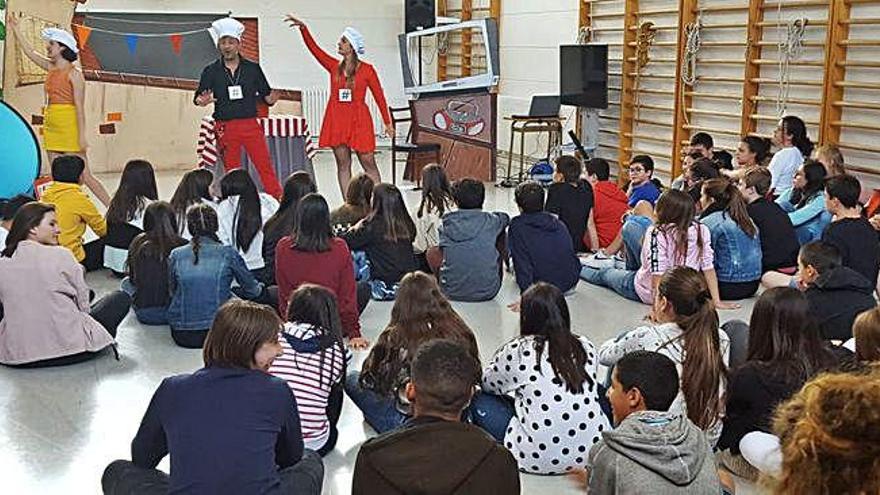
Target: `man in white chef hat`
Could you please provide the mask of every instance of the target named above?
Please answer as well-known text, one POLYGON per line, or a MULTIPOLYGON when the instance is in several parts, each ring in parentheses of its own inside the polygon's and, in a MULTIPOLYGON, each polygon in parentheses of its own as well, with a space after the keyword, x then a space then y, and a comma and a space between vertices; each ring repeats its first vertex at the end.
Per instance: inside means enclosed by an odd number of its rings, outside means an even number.
POLYGON ((257 169, 264 191, 278 199, 281 195, 281 188, 272 163, 263 130, 257 120, 257 104, 258 98, 271 107, 277 102, 279 94, 271 89, 259 64, 240 56, 242 38, 246 26, 231 17, 225 17, 213 22, 209 32, 216 44, 221 56, 202 71, 199 86, 194 96, 194 103, 199 106, 214 104, 214 117, 220 152, 227 171, 241 167, 241 149, 244 148, 257 169))

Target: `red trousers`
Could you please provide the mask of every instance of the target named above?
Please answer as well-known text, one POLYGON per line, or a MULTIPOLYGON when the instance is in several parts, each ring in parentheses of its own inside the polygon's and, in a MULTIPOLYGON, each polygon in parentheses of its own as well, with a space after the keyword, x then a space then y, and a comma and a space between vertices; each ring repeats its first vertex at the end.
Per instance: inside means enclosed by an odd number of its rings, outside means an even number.
POLYGON ((255 118, 237 119, 217 122, 217 128, 218 140, 226 171, 241 168, 241 148, 244 147, 250 159, 254 164, 259 175, 264 191, 276 198, 281 198, 282 191, 272 163, 263 129, 255 118))

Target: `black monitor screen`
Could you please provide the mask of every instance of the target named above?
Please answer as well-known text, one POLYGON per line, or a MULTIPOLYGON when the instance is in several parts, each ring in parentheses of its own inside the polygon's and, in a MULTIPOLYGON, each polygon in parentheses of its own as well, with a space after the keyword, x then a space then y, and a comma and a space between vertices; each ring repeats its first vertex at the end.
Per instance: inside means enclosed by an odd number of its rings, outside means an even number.
POLYGON ((608 71, 608 50, 607 45, 561 45, 560 50, 560 86, 561 104, 567 105, 591 108, 605 109, 608 105, 607 93, 608 71))

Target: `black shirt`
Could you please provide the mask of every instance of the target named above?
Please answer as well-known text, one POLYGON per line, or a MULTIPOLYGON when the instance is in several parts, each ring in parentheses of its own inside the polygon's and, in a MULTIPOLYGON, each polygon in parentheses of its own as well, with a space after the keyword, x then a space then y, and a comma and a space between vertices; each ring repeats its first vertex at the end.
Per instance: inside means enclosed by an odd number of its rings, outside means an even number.
MULTIPOLYGON (((145 244, 141 245, 134 251, 130 251, 128 260, 130 271, 131 282, 135 285, 136 289, 133 300, 133 305, 136 309, 159 307, 167 307, 170 303, 171 298, 169 286, 169 275, 167 259, 171 251, 163 253, 164 261, 160 259, 157 246, 149 240, 145 244)), ((187 244, 182 238, 168 246, 172 249, 187 244)))
POLYGON ((799 248, 799 244, 795 230, 787 213, 778 205, 763 198, 759 198, 748 205, 747 210, 749 215, 758 228, 762 251, 762 271, 768 271, 797 266, 797 259, 799 248))
POLYGON ((878 241, 877 234, 867 219, 860 218, 846 218, 833 222, 827 226, 822 236, 823 241, 836 247, 840 252, 843 265, 859 273, 871 282, 876 283, 880 266, 880 245, 878 241))
POLYGON ((195 93, 194 100, 201 93, 207 90, 212 90, 215 99, 213 116, 215 120, 224 121, 238 119, 254 118, 257 114, 256 102, 258 97, 263 98, 269 95, 271 89, 259 64, 241 57, 239 65, 234 74, 226 67, 222 57, 203 69, 200 79, 199 86, 195 93), (229 98, 229 86, 241 86, 242 98, 234 101, 229 98))
POLYGON ((346 232, 342 236, 352 251, 365 251, 371 264, 371 279, 380 280, 389 285, 398 283, 405 274, 416 270, 417 266, 412 246, 412 239, 407 240, 391 241, 385 238, 384 226, 381 221, 369 221, 365 220, 346 232))
POLYGON ((545 207, 546 211, 557 215, 566 226, 571 236, 573 245, 576 252, 586 252, 586 246, 583 241, 584 234, 587 229, 587 222, 594 203, 592 188, 586 181, 581 180, 577 184, 565 183, 554 183, 548 188, 547 199, 545 207))
MULTIPOLYGON (((791 363, 748 361, 730 372, 727 388, 727 401, 722 433, 718 443, 718 449, 729 449, 736 454, 740 453, 739 446, 740 440, 748 433, 754 431, 771 432, 773 412, 778 404, 788 400, 810 377, 799 376, 791 371, 791 363)), ((852 353, 844 348, 826 344, 820 362, 812 363, 816 368, 816 374, 821 370, 835 371, 841 364, 852 360, 852 353)))

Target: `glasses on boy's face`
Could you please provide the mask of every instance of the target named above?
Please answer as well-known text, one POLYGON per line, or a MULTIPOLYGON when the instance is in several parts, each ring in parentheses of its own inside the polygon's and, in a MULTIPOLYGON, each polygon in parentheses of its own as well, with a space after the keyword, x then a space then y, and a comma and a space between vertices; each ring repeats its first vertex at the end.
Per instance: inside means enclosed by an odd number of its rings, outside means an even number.
POLYGON ((629 170, 630 174, 639 174, 645 172, 644 168, 636 166, 634 167, 630 167, 629 170))

